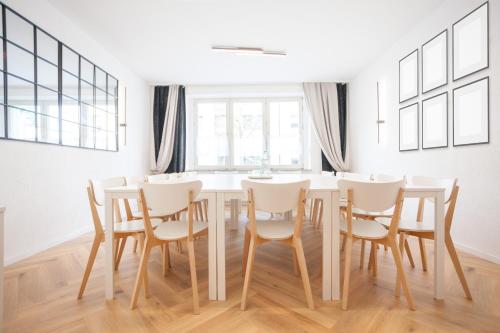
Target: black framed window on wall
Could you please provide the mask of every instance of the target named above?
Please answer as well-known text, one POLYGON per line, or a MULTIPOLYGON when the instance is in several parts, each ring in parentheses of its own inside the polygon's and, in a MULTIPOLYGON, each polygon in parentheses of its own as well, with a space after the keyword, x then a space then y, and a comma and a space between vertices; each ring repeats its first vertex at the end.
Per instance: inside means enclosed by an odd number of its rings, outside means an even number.
POLYGON ((19 14, 2 4, 0 19, 0 39, 3 56, 0 60, 0 139, 6 139, 53 144, 111 151, 117 151, 118 115, 118 80, 19 14))

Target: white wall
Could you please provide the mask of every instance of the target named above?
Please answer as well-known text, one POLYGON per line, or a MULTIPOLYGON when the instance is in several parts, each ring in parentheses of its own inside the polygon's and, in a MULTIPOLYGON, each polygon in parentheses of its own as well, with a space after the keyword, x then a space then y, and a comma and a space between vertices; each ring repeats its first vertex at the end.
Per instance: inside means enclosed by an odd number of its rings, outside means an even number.
POLYGON ((119 152, 106 152, 50 145, 0 140, 0 205, 6 205, 5 248, 6 265, 87 231, 91 230, 91 220, 85 187, 89 178, 101 178, 119 175, 143 175, 148 169, 149 138, 147 116, 150 105, 148 87, 146 83, 118 62, 114 56, 71 22, 45 0, 10 0, 5 3, 119 79, 121 83, 127 86, 127 116, 128 128, 126 147, 121 146, 119 152))
MULTIPOLYGON (((490 65, 489 69, 453 83, 451 79, 451 68, 449 70, 449 84, 445 87, 424 95, 426 98, 445 91, 449 92, 449 148, 399 153, 398 147, 398 60, 418 47, 421 53, 421 45, 446 28, 448 28, 449 56, 449 66, 451 67, 451 32, 452 24, 484 2, 483 0, 449 0, 440 6, 380 57, 352 80, 350 87, 350 132, 353 169, 362 172, 378 172, 413 175, 419 174, 440 177, 458 177, 461 188, 452 231, 454 240, 462 249, 491 260, 500 263, 500 142, 499 94, 500 84, 498 80, 500 72, 500 1, 490 0, 490 65), (451 92, 452 88, 486 76, 490 76, 490 144, 460 147, 452 147, 452 123, 451 92), (386 83, 387 118, 385 127, 386 143, 377 144, 377 128, 376 81, 382 81, 386 83)), ((402 105, 413 104, 413 100, 402 105)), ((417 100, 423 99, 421 94, 417 100)))

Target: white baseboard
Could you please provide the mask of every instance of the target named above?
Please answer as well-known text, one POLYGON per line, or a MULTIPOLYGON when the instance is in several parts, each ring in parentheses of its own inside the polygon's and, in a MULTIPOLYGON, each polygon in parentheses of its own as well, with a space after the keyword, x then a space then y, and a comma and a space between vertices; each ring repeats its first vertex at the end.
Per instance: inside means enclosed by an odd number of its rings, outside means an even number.
POLYGON ((469 246, 454 242, 455 247, 459 250, 473 255, 485 260, 492 262, 496 264, 500 264, 500 257, 495 256, 490 254, 488 254, 476 249, 469 246))
POLYGON ((88 226, 68 234, 55 241, 51 241, 34 246, 23 252, 10 257, 5 258, 4 266, 11 265, 24 259, 43 251, 60 244, 69 240, 71 240, 91 231, 92 231, 92 226, 88 226))

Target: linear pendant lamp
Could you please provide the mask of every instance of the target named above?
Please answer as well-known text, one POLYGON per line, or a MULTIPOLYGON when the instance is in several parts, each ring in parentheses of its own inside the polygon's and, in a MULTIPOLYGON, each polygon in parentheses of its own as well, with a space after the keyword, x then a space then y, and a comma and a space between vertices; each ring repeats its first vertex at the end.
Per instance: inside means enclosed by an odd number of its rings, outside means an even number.
POLYGON ((244 47, 224 46, 212 46, 212 51, 219 52, 232 53, 240 55, 251 55, 274 56, 286 56, 286 52, 282 51, 265 50, 261 48, 251 47, 244 47))

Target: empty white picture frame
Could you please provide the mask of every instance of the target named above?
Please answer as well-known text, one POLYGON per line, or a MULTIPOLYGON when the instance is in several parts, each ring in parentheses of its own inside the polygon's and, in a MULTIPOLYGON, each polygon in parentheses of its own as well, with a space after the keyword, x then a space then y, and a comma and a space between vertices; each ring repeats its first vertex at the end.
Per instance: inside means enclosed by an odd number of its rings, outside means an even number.
POLYGON ((399 109, 399 151, 410 151, 419 149, 419 123, 418 102, 399 109))
POLYGON ((426 99, 422 101, 422 149, 442 148, 448 146, 448 91, 426 99))
POLYGON ((489 44, 488 1, 454 24, 453 25, 453 81, 457 80, 486 68, 489 66, 489 44))
POLYGON ((453 145, 456 146, 489 143, 489 77, 486 77, 469 83, 457 88, 453 89, 453 145))
POLYGON ((440 33, 424 44, 422 46, 422 92, 425 93, 448 84, 448 51, 447 42, 448 30, 445 30, 440 33))
POLYGON ((410 99, 418 96, 418 49, 409 54, 399 61, 399 102, 401 103, 410 99))

